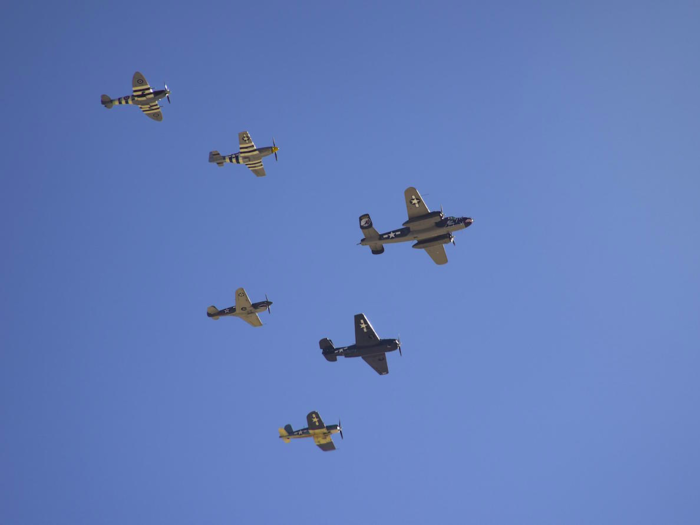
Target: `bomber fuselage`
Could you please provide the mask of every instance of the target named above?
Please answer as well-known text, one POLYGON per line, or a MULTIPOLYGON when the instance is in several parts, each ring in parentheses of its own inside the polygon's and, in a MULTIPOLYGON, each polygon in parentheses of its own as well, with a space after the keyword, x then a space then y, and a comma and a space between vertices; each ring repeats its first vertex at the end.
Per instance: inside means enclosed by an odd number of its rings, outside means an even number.
POLYGON ((446 235, 451 235, 451 233, 468 227, 473 223, 473 219, 466 217, 442 217, 440 212, 433 212, 423 217, 406 221, 402 228, 383 233, 379 235, 378 239, 374 238, 369 239, 363 238, 360 244, 364 245, 375 244, 384 244, 397 243, 411 241, 420 241, 446 235))

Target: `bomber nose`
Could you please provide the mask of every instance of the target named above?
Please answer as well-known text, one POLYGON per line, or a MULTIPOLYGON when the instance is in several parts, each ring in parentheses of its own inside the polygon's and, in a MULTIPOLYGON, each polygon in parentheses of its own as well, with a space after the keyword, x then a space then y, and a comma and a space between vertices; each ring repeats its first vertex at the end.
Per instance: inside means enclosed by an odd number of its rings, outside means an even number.
POLYGON ((471 218, 466 218, 464 222, 467 227, 471 225, 473 223, 473 219, 471 218))

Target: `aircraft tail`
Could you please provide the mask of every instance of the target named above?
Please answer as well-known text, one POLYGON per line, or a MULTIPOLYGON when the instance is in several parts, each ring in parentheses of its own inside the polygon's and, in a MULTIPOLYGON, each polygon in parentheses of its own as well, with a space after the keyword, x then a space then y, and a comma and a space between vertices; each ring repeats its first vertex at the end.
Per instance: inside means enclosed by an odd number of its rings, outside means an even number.
POLYGON ((108 108, 108 109, 113 107, 113 101, 108 95, 104 94, 101 97, 101 102, 104 107, 108 108))
POLYGON ((208 307, 207 309, 207 313, 208 317, 213 318, 211 319, 218 320, 220 317, 216 314, 219 312, 218 308, 212 305, 213 306, 208 307))
POLYGON ((380 254, 384 252, 384 246, 379 242, 371 242, 375 240, 379 241, 379 234, 373 226, 373 224, 369 214, 365 214, 359 217, 360 228, 365 236, 363 240, 370 246, 373 254, 380 254))
POLYGON ((334 353, 335 351, 335 347, 330 339, 325 338, 319 341, 319 346, 322 351, 323 356, 329 361, 333 362, 337 361, 337 357, 334 353))
POLYGON ((221 156, 219 152, 215 150, 214 150, 209 153, 209 162, 212 163, 216 163, 218 167, 223 167, 225 161, 223 156, 221 156))
POLYGON ((289 443, 290 441, 289 434, 293 433, 293 430, 290 424, 287 424, 284 428, 280 428, 278 429, 280 436, 280 437, 285 443, 289 443))

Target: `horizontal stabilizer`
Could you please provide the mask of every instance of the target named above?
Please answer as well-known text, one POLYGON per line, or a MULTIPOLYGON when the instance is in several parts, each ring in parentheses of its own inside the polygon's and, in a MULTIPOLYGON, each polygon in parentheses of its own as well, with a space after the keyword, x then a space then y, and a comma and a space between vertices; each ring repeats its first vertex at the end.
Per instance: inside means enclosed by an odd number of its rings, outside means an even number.
POLYGON ((219 312, 218 308, 212 305, 213 306, 208 307, 207 310, 208 317, 213 318, 211 319, 217 320, 219 319, 218 312, 219 312))
POLYGON ((218 167, 223 167, 224 165, 224 157, 220 155, 219 151, 214 150, 209 153, 209 162, 212 163, 216 163, 218 167))
POLYGON ((101 97, 101 101, 102 105, 109 109, 113 107, 113 103, 111 98, 108 95, 104 94, 101 97))

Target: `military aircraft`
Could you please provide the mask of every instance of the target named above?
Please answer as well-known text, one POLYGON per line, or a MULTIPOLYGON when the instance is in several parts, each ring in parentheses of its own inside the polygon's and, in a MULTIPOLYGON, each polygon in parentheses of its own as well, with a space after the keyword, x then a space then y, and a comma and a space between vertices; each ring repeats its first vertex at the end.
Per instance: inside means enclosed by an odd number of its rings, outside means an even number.
POLYGON ((108 109, 113 107, 113 105, 137 105, 147 116, 156 121, 162 121, 162 113, 158 101, 166 96, 170 104, 170 92, 165 84, 165 90, 153 91, 144 77, 140 72, 136 72, 132 78, 133 95, 112 99, 107 95, 101 95, 101 104, 108 109))
POLYGON ((278 158, 277 152, 279 149, 276 145, 273 137, 273 147, 256 148, 247 130, 238 134, 239 139, 240 151, 234 154, 223 156, 216 150, 209 152, 209 163, 216 163, 219 167, 223 167, 225 163, 245 164, 256 176, 261 177, 266 176, 262 161, 264 157, 274 154, 276 162, 278 158))
POLYGON ((355 330, 356 344, 347 347, 335 348, 331 340, 326 338, 319 341, 319 345, 322 350, 322 355, 329 361, 336 362, 339 355, 347 358, 360 357, 380 375, 385 375, 389 373, 386 357, 386 353, 398 349, 401 356, 401 343, 399 339, 380 339, 376 332, 364 314, 355 314, 355 330))
POLYGON ((231 307, 221 310, 213 305, 207 308, 207 316, 215 320, 225 316, 231 316, 238 317, 255 327, 262 327, 262 322, 257 314, 266 310, 271 313, 270 307, 272 302, 268 300, 266 295, 266 300, 255 303, 251 303, 246 292, 243 288, 236 289, 236 300, 235 307, 231 307))
POLYGON ((469 227, 473 222, 473 218, 463 217, 444 217, 442 210, 430 212, 418 191, 412 187, 405 189, 405 200, 408 213, 408 220, 403 223, 403 227, 380 235, 374 228, 369 214, 362 215, 359 219, 361 229, 365 235, 359 244, 369 246, 374 254, 380 254, 384 252, 384 244, 414 241, 418 241, 412 247, 418 249, 424 249, 437 265, 442 265, 448 262, 445 250, 443 245, 450 242, 454 243, 452 232, 469 227))
POLYGON ((325 426, 318 412, 312 411, 307 416, 307 421, 308 427, 295 431, 289 423, 283 428, 278 428, 280 437, 284 442, 289 443, 291 439, 313 437, 316 445, 323 451, 332 451, 336 449, 331 436, 332 434, 339 433, 343 439, 342 428, 340 422, 336 425, 331 425, 325 426))

